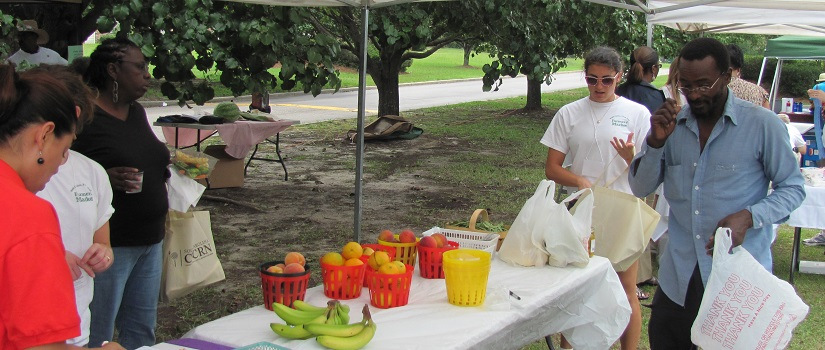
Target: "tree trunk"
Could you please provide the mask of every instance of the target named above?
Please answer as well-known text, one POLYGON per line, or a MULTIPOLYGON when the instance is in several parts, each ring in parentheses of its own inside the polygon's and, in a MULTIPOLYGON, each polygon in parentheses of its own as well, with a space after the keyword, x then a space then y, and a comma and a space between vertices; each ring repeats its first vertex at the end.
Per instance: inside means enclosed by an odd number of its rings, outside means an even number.
POLYGON ((470 61, 470 56, 473 48, 472 46, 465 43, 463 45, 462 43, 464 54, 463 59, 463 65, 466 67, 470 66, 469 59, 470 61))
POLYGON ((539 110, 542 108, 541 101, 541 87, 543 83, 543 80, 533 80, 528 78, 527 97, 526 104, 524 108, 526 110, 539 110))
POLYGON ((379 97, 378 106, 378 116, 391 115, 400 115, 398 77, 402 61, 401 58, 402 51, 386 59, 381 60, 382 62, 368 68, 368 71, 375 82, 379 97))

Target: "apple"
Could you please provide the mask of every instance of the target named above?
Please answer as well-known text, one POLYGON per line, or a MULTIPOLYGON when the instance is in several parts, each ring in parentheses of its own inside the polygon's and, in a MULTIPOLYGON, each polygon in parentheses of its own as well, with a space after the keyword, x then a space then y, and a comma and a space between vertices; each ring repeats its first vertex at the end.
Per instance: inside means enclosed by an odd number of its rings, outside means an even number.
POLYGON ((421 239, 419 243, 421 245, 419 246, 433 248, 438 248, 438 243, 436 239, 431 236, 426 236, 422 238, 421 239))
POLYGON ((414 243, 416 242, 416 238, 414 233, 410 230, 404 230, 400 233, 399 237, 399 241, 402 243, 414 243))

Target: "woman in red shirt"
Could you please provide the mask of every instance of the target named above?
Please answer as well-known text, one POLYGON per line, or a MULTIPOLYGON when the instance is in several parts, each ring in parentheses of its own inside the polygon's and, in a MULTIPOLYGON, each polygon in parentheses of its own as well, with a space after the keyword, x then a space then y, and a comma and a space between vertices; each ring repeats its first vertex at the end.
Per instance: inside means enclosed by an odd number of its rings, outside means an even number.
MULTIPOLYGON (((69 92, 62 83, 42 72, 15 74, 13 67, 0 64, 0 194, 0 249, 0 320, 0 349, 58 349, 77 348, 65 344, 65 340, 77 336, 80 332, 71 276, 65 257, 56 214, 51 205, 33 194, 42 189, 61 164, 66 161, 69 148, 74 138, 77 121, 77 108, 69 92)), ((105 348, 123 349, 113 342, 105 348)))

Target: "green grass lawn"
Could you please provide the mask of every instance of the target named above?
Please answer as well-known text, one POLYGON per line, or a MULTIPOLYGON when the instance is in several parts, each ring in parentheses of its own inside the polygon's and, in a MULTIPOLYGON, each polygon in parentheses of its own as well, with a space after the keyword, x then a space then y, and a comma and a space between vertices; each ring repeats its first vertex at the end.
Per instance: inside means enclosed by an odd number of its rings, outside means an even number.
MULTIPOLYGON (((426 58, 413 60, 413 64, 404 72, 399 74, 399 84, 433 81, 460 79, 480 79, 484 74, 481 68, 485 65, 493 61, 486 53, 477 54, 471 57, 469 66, 463 66, 463 50, 454 48, 442 48, 426 58)), ((212 82, 217 96, 232 96, 231 91, 219 83, 220 73, 214 70, 210 70, 205 72, 193 69, 193 73, 197 79, 205 79, 212 82)), ((338 67, 340 71, 341 88, 358 87, 358 74, 357 70, 345 67, 338 67)), ((580 70, 584 60, 574 58, 569 60, 567 66, 561 69, 560 72, 580 70)), ((158 88, 153 88, 146 94, 145 99, 151 100, 164 99, 158 88)), ((97 44, 84 44, 84 55, 89 56, 97 46, 97 44)), ((277 77, 280 68, 272 68, 268 71, 277 77)), ((376 86, 368 74, 367 79, 367 86, 376 86)), ((291 91, 301 91, 299 86, 291 91)), ((276 93, 283 91, 276 88, 276 93)), ((149 66, 151 71, 153 66, 149 66)))

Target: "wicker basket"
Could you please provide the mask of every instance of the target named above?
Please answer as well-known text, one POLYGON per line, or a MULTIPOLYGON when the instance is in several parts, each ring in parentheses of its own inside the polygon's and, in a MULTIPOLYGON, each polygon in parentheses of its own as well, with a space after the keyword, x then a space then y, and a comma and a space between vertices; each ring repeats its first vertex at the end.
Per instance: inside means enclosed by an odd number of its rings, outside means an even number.
POLYGON ((496 247, 496 252, 500 247, 502 242, 505 238, 511 225, 506 225, 504 226, 507 230, 499 232, 488 231, 477 229, 476 225, 480 218, 480 222, 489 221, 489 215, 486 209, 476 209, 471 216, 469 222, 468 227, 462 227, 445 224, 445 229, 450 229, 483 233, 494 233, 499 235, 499 240, 496 247))

